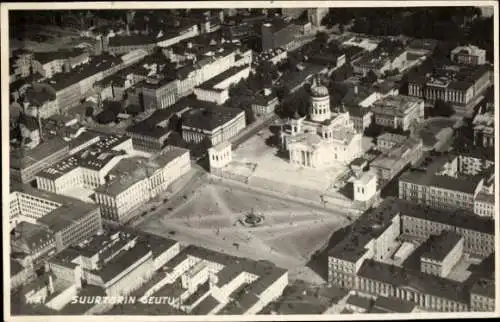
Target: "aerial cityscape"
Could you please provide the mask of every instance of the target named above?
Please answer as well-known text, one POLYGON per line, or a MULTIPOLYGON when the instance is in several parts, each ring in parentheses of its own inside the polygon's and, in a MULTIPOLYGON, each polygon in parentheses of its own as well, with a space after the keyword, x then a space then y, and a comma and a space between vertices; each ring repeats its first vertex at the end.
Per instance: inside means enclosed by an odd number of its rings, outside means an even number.
POLYGON ((461 7, 281 8, 161 9, 9 11, 9 189, 4 218, 8 226, 10 258, 10 315, 71 315, 262 315, 392 313, 495 312, 495 149, 494 44, 493 7, 461 7))

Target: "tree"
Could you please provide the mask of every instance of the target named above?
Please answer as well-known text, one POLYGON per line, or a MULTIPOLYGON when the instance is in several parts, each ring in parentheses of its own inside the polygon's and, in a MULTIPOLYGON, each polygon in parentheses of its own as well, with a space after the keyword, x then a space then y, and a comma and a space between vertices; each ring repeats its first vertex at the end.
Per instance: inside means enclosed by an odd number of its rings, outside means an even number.
POLYGON ((104 110, 96 116, 96 121, 101 124, 108 124, 116 121, 117 117, 117 113, 116 113, 110 109, 106 109, 104 110))
POLYGON ((168 137, 165 144, 170 145, 185 148, 187 147, 187 144, 182 137, 178 132, 172 132, 168 137))
POLYGON ((282 102, 286 96, 290 95, 291 90, 290 89, 287 85, 281 85, 277 90, 276 94, 280 102, 282 102))
POLYGON ((363 77, 363 82, 366 84, 372 84, 377 81, 378 77, 377 76, 373 71, 374 70, 369 70, 365 77, 363 77))
POLYGON ((436 100, 432 113, 433 116, 439 116, 448 117, 454 114, 455 112, 453 106, 449 103, 442 100, 436 100))
POLYGON ((245 111, 246 124, 248 125, 254 123, 256 119, 255 114, 252 108, 250 107, 248 107, 244 109, 245 111))
POLYGON ((94 110, 94 109, 91 105, 87 105, 85 111, 85 115, 86 117, 90 117, 93 116, 94 110))
POLYGON ((256 69, 256 73, 257 75, 264 87, 268 87, 272 86, 272 81, 277 78, 278 74, 278 70, 276 66, 272 63, 268 61, 265 61, 258 65, 256 69))
POLYGON ((316 35, 316 40, 321 44, 327 44, 329 39, 329 38, 328 34, 322 31, 318 31, 316 35))
POLYGON ((177 114, 173 114, 170 118, 168 122, 168 127, 169 129, 179 133, 181 133, 182 125, 182 119, 177 116, 177 114))
POLYGON ((135 104, 131 104, 127 106, 126 109, 127 114, 133 115, 133 116, 137 115, 143 111, 141 107, 141 106, 135 104))

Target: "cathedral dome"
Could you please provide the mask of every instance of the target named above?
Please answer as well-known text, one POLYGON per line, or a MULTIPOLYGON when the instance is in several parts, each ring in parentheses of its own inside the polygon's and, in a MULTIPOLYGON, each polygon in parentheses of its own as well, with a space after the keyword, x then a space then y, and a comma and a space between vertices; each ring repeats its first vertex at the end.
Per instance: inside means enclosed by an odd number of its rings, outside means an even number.
POLYGON ((315 86, 314 86, 311 88, 312 96, 317 97, 322 97, 327 96, 329 95, 328 90, 325 86, 319 85, 315 86))

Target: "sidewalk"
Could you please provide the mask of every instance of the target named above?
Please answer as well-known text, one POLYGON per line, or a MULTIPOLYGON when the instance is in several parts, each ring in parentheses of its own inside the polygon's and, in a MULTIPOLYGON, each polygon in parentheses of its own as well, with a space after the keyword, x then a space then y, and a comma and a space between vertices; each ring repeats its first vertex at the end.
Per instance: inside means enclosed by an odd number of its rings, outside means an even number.
POLYGON ((209 181, 218 184, 236 187, 256 192, 265 195, 309 206, 310 207, 314 207, 319 210, 326 211, 336 211, 336 213, 344 217, 352 217, 357 215, 358 213, 355 209, 343 207, 339 207, 339 205, 328 204, 328 203, 325 204, 307 199, 302 198, 279 193, 274 191, 250 185, 224 178, 218 177, 213 175, 209 175, 209 181))

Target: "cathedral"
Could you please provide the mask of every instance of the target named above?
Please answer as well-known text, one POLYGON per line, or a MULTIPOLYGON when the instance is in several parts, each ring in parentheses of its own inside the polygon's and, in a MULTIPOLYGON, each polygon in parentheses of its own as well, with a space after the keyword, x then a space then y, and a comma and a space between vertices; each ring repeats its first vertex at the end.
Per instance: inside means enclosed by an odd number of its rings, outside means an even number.
POLYGON ((349 113, 342 108, 338 109, 333 113, 330 108, 330 97, 327 88, 314 79, 311 88, 311 101, 309 115, 302 117, 297 114, 284 125, 280 135, 281 141, 281 149, 288 152, 290 162, 300 166, 312 168, 321 168, 341 164, 347 165, 354 159, 362 155, 362 134, 356 132, 353 124, 350 119, 349 113))

